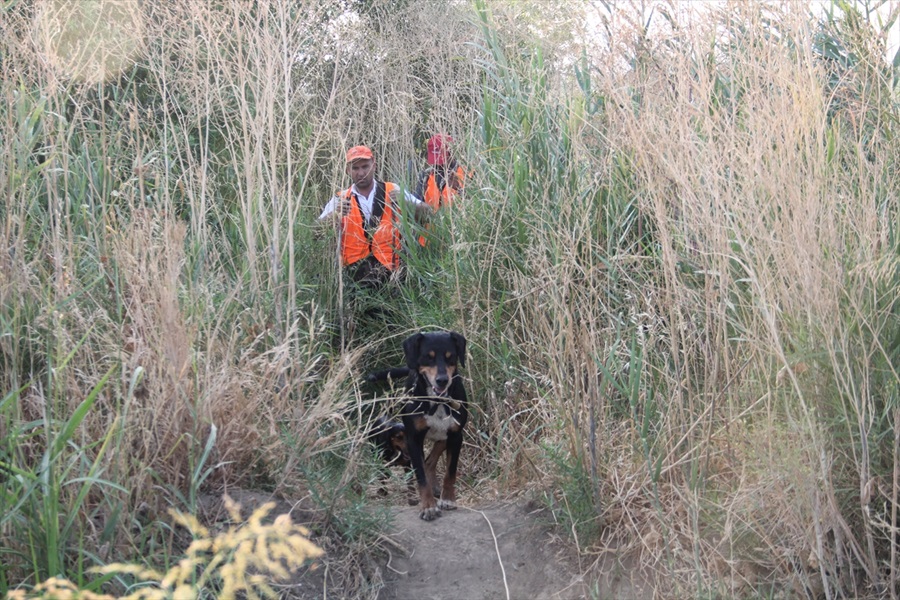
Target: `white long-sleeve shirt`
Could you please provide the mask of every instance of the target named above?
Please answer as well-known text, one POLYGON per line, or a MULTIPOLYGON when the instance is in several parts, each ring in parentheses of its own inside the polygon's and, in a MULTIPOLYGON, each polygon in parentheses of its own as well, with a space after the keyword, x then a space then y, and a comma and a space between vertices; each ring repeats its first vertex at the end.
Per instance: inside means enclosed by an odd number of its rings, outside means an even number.
MULTIPOLYGON (((371 218, 374 201, 375 193, 377 185, 373 185, 369 194, 364 196, 358 192, 355 183, 350 188, 352 194, 356 197, 366 222, 371 218)), ((324 208, 318 219, 320 220, 324 219, 333 213, 340 205, 341 199, 336 195, 331 198, 324 208)), ((423 202, 408 191, 404 190, 404 197, 405 201, 411 204, 422 204, 423 202)))

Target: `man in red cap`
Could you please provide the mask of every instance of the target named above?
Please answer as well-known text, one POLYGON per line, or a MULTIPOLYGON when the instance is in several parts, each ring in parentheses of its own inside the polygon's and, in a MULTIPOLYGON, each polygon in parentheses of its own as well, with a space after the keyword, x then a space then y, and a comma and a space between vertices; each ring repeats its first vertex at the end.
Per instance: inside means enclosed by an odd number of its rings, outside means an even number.
POLYGON ((400 234, 398 228, 399 211, 403 209, 402 204, 413 206, 417 220, 425 220, 431 209, 419 199, 409 194, 401 194, 400 188, 394 183, 378 181, 375 177, 376 165, 372 151, 367 146, 354 146, 348 150, 346 156, 347 172, 352 182, 351 187, 335 195, 326 205, 318 220, 325 222, 331 220, 338 229, 342 265, 351 269, 352 278, 364 287, 377 287, 384 283, 399 266, 400 234))
MULTIPOLYGON (((445 206, 450 206, 456 195, 462 191, 464 185, 465 173, 463 169, 452 156, 450 146, 454 140, 451 136, 444 134, 437 134, 428 139, 427 145, 426 160, 429 166, 420 172, 416 187, 415 196, 436 211, 445 206)), ((419 238, 419 243, 424 246, 425 240, 424 236, 419 238)))

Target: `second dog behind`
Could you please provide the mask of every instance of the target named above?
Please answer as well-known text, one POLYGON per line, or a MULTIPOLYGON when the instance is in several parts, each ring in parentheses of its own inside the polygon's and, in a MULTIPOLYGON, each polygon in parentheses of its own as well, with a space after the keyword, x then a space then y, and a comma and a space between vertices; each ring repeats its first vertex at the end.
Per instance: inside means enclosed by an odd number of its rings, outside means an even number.
POLYGON ((401 422, 394 421, 382 416, 377 418, 369 434, 369 438, 375 446, 379 456, 386 466, 395 466, 410 467, 411 465, 407 449, 405 425, 401 422))

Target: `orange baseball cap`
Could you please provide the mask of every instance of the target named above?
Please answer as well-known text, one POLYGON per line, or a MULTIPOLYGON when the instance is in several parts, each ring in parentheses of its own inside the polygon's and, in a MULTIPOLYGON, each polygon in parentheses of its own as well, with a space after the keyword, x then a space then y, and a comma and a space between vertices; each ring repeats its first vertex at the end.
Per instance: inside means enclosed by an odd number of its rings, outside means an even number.
POLYGON ((346 158, 346 163, 351 163, 357 160, 365 159, 374 160, 372 150, 365 146, 354 146, 347 151, 346 158))

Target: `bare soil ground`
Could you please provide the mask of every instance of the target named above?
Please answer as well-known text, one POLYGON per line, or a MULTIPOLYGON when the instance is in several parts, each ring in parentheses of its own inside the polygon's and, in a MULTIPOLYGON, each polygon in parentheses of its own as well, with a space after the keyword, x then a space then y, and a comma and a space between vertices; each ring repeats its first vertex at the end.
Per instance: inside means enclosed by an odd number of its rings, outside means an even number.
MULTIPOLYGON (((376 598, 380 600, 564 600, 586 598, 621 600, 653 597, 653 591, 642 587, 627 576, 614 555, 595 557, 587 564, 580 560, 572 544, 555 533, 548 512, 536 504, 520 500, 484 502, 476 507, 468 506, 464 494, 456 511, 444 511, 442 517, 430 522, 420 520, 417 506, 407 506, 402 493, 387 499, 391 504, 395 531, 382 538, 380 548, 361 560, 357 555, 352 569, 357 575, 347 578, 347 554, 325 537, 312 538, 326 549, 327 554, 315 568, 295 576, 292 581, 280 587, 282 598, 310 600, 314 598, 376 598)), ((272 498, 267 494, 245 491, 233 491, 229 494, 241 504, 247 513, 272 498)), ((297 504, 278 499, 274 514, 290 512, 296 521, 303 522, 304 513, 297 504)), ((207 504, 211 521, 220 502, 212 501, 207 504)))
POLYGON ((577 556, 553 538, 540 510, 526 504, 506 504, 501 503, 472 509, 462 508, 455 511, 445 511, 442 517, 432 522, 422 521, 417 506, 397 510, 395 522, 399 530, 396 538, 409 552, 392 557, 391 565, 385 564, 384 587, 378 597, 382 600, 426 599, 430 600, 527 598, 532 599, 563 599, 589 597, 588 586, 579 573, 577 556))

